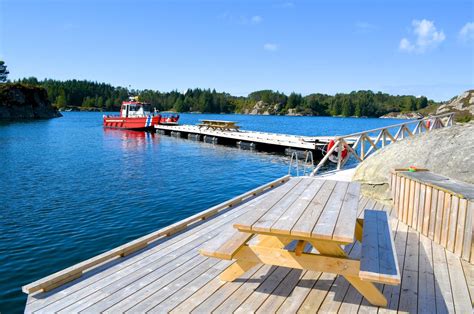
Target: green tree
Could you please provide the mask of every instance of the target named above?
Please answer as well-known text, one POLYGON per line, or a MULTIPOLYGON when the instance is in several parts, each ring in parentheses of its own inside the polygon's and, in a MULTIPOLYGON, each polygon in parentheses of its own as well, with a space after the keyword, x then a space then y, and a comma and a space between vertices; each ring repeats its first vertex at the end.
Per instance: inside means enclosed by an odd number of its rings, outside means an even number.
POLYGON ((428 99, 426 97, 422 96, 423 97, 418 98, 417 105, 417 109, 422 109, 428 106, 428 99))
POLYGON ((62 90, 58 96, 57 95, 55 103, 58 108, 61 108, 67 106, 67 101, 66 96, 64 90, 62 90))
POLYGON ((9 71, 7 70, 7 66, 6 66, 4 61, 0 60, 0 82, 6 82, 9 71))

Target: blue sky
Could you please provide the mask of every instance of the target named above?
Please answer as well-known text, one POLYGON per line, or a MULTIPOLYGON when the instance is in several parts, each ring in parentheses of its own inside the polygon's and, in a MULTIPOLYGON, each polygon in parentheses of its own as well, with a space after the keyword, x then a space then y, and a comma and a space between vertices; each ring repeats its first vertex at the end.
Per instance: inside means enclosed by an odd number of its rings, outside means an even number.
POLYGON ((331 94, 363 89, 400 94, 424 95, 436 100, 446 100, 474 86, 474 1, 300 1, 138 1, 86 0, 78 1, 0 0, 0 57, 8 64, 11 79, 31 76, 60 79, 85 79, 142 89, 148 88, 163 91, 180 90, 197 87, 226 91, 234 95, 245 95, 258 89, 269 89, 306 94, 319 92, 331 94))

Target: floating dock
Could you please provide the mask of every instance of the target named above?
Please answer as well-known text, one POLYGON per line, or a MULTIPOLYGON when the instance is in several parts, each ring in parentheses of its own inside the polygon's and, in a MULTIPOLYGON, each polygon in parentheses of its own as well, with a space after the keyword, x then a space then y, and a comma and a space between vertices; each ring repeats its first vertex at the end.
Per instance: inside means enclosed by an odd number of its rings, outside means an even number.
POLYGON ((211 143, 236 146, 242 148, 254 149, 258 150, 284 153, 291 155, 293 151, 310 151, 322 155, 320 148, 324 147, 330 140, 335 138, 332 136, 322 136, 314 137, 252 131, 240 130, 217 130, 204 128, 194 125, 155 125, 157 132, 167 135, 175 136, 183 138, 211 143))
MULTIPOLYGON (((285 187, 290 180, 301 180, 285 176, 191 217, 23 287, 23 291, 29 294, 25 309, 26 313, 123 312, 220 313, 243 312, 275 313, 354 312, 384 312, 471 313, 474 300, 474 265, 463 260, 397 219, 397 213, 391 207, 367 198, 360 199, 357 216, 363 217, 364 209, 386 210, 389 214, 402 280, 399 286, 377 285, 388 301, 388 308, 378 308, 370 305, 343 277, 332 274, 280 267, 256 266, 235 282, 222 282, 217 276, 233 262, 203 257, 198 250, 208 241, 246 215, 252 206, 247 206, 250 202, 258 203, 265 193, 277 189, 284 195, 281 202, 288 198, 298 198, 296 191, 285 187)), ((361 252, 360 242, 356 242, 343 248, 350 256, 355 257, 361 252)), ((316 180, 312 177, 306 177, 302 180, 316 180)))

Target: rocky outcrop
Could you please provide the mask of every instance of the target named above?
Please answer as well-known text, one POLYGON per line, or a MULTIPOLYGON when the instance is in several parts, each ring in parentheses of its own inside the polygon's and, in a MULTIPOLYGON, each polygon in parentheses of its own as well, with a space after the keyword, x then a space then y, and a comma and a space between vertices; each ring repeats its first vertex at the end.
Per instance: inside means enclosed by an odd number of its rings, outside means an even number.
POLYGON ((448 128, 439 129, 400 141, 387 146, 377 152, 359 165, 356 170, 353 179, 362 183, 362 194, 383 201, 390 201, 389 186, 389 175, 391 170, 397 168, 407 168, 411 166, 428 169, 433 172, 458 180, 474 184, 474 122, 462 124, 458 124, 448 128))
POLYGON ((48 98, 46 90, 41 87, 32 86, 20 84, 0 84, 0 120, 13 120, 36 119, 47 119, 62 116, 56 108, 52 106, 48 98))
POLYGON ((277 114, 280 109, 280 104, 278 104, 272 105, 262 101, 259 101, 255 103, 255 105, 251 108, 253 109, 245 109, 244 113, 246 114, 255 115, 273 115, 277 114))
POLYGON ((397 112, 391 112, 389 113, 384 115, 379 118, 383 118, 402 119, 421 119, 425 117, 420 113, 416 112, 409 112, 405 113, 397 112))
POLYGON ((454 112, 472 115, 474 115, 474 90, 468 90, 457 97, 452 99, 449 103, 442 105, 437 108, 436 114, 440 114, 450 112, 454 112))

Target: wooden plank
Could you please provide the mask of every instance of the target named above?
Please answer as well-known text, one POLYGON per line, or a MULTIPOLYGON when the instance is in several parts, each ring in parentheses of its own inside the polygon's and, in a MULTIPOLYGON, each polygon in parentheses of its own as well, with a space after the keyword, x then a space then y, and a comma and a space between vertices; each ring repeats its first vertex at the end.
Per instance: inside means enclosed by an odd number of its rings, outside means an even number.
POLYGON ((312 290, 322 273, 318 272, 310 271, 306 271, 289 296, 285 300, 276 313, 281 314, 292 313, 296 313, 305 299, 312 290))
POLYGON ((388 214, 384 211, 366 211, 364 221, 363 236, 359 277, 364 280, 390 284, 400 284, 400 273, 396 256, 395 247, 388 222, 388 214))
POLYGON ((440 192, 436 189, 432 189, 431 192, 432 197, 431 198, 430 211, 429 216, 430 214, 430 220, 429 224, 428 235, 430 239, 434 239, 435 237, 435 227, 437 214, 438 200, 438 192, 440 192))
POLYGON ((425 198, 426 192, 426 187, 424 184, 420 184, 420 190, 418 206, 418 212, 417 227, 416 229, 420 232, 422 232, 423 228, 424 218, 425 198))
POLYGON ((409 213, 409 206, 410 194, 410 190, 411 180, 407 179, 409 178, 404 178, 404 185, 403 212, 403 217, 402 221, 407 224, 409 225, 408 215, 409 213))
POLYGON ((349 186, 345 195, 344 199, 334 230, 332 237, 333 240, 348 243, 354 242, 355 226, 355 222, 357 217, 358 201, 359 203, 361 185, 358 183, 351 182, 349 186))
MULTIPOLYGON (((397 254, 397 259, 400 269, 404 269, 406 260, 406 251, 408 235, 408 226, 400 221, 397 225, 397 231, 395 235, 395 243, 397 254)), ((386 309, 379 309, 383 313, 389 310, 397 310, 399 303, 402 285, 394 286, 385 285, 383 288, 383 293, 387 300, 388 304, 386 309)), ((403 277, 403 270, 402 275, 403 277)))
MULTIPOLYGON (((370 210, 365 210, 364 215, 364 224, 362 242, 362 247, 360 261, 361 262, 359 276, 363 279, 366 274, 370 277, 374 277, 378 280, 378 275, 375 275, 380 272, 379 261, 379 239, 377 235, 377 216, 374 211, 370 210)), ((366 280, 370 280, 369 278, 366 280)))
POLYGON ((457 232, 458 220, 457 222, 458 216, 459 198, 455 196, 452 196, 451 199, 450 210, 449 223, 447 227, 448 231, 446 236, 447 238, 446 242, 445 247, 452 252, 454 252, 455 242, 455 240, 457 232))
POLYGON ((419 234, 415 231, 409 228, 405 259, 402 279, 400 300, 398 310, 403 312, 416 313, 418 309, 417 306, 418 282, 418 260, 419 238, 419 234))
POLYGON ((322 273, 318 280, 311 291, 309 293, 304 301, 301 305, 299 309, 298 313, 316 313, 320 307, 324 300, 328 292, 337 276, 334 274, 326 273, 322 273))
MULTIPOLYGON (((280 201, 270 208, 260 217, 251 224, 247 225, 247 228, 252 231, 265 232, 271 232, 271 227, 292 204, 299 199, 300 196, 313 181, 315 179, 302 179, 298 185, 280 201)), ((245 229, 242 228, 239 225, 239 229, 245 229)))
POLYGON ((408 210, 407 223, 409 226, 413 226, 414 205, 415 183, 413 180, 410 180, 409 191, 408 210))
POLYGON ((474 265, 461 259, 461 264, 463 268, 464 274, 468 288, 472 306, 474 307, 474 265))
POLYGON ((451 289, 449 274, 446 258, 446 253, 445 249, 436 243, 432 242, 432 247, 434 268, 435 282, 435 287, 436 305, 437 313, 454 313, 454 308, 453 297, 451 289))
MULTIPOLYGON (((193 309, 191 313, 209 313, 220 306, 225 300, 229 299, 231 295, 241 287, 253 286, 255 284, 257 287, 260 283, 262 278, 273 271, 275 271, 268 264, 259 268, 255 268, 251 271, 245 274, 241 277, 239 281, 227 283, 193 309)), ((235 299, 238 300, 237 296, 235 299)))
MULTIPOLYGON (((315 226, 310 236, 316 239, 326 239, 331 240, 337 219, 345 197, 345 195, 349 186, 349 182, 337 182, 335 187, 315 226)), ((354 226, 355 229, 355 223, 354 226)))
POLYGON ((393 172, 391 172, 390 175, 390 186, 389 186, 392 199, 393 202, 395 202, 396 196, 396 177, 397 177, 395 173, 393 172))
POLYGON ((415 229, 418 230, 418 222, 419 206, 421 190, 421 186, 419 182, 415 182, 413 200, 413 210, 411 226, 415 229))
POLYGON ((257 289, 233 312, 236 313, 252 313, 256 311, 260 305, 264 302, 267 297, 273 293, 283 279, 287 276, 290 271, 291 270, 287 268, 279 267, 269 276, 265 278, 265 279, 257 289))
POLYGON ((291 231, 291 235, 306 237, 310 237, 315 224, 323 210, 333 190, 336 185, 336 181, 326 180, 321 188, 305 210, 300 217, 293 227, 291 231))
POLYGON ((175 314, 183 313, 187 313, 191 312, 194 308, 200 304, 210 296, 221 287, 224 285, 224 282, 215 277, 209 282, 205 285, 196 291, 194 294, 187 298, 181 303, 171 310, 170 313, 175 314))
POLYGON ((231 313, 235 311, 254 291, 258 289, 261 284, 269 277, 270 277, 277 268, 269 265, 265 265, 252 276, 247 279, 244 284, 239 286, 235 291, 224 298, 220 298, 220 304, 216 302, 212 302, 217 305, 211 306, 206 306, 206 312, 201 306, 200 313, 209 312, 213 311, 215 313, 231 313))
POLYGON ((449 230, 451 214, 451 194, 447 193, 445 193, 444 199, 442 224, 441 229, 441 237, 440 242, 446 249, 447 245, 447 241, 449 230))
POLYGON ((296 269, 292 269, 284 279, 280 283, 278 286, 259 307, 256 313, 266 314, 267 313, 275 313, 280 307, 288 296, 290 295, 302 276, 305 272, 301 270, 296 269))
POLYGON ((450 252, 446 251, 446 255, 448 266, 452 292, 453 294, 454 308, 457 313, 471 313, 473 309, 469 294, 468 289, 461 264, 460 259, 450 252))
POLYGON ((473 255, 474 257, 474 252, 472 249, 472 243, 474 243, 472 237, 472 233, 474 229, 474 207, 472 206, 473 202, 468 202, 464 199, 460 199, 460 206, 465 207, 466 209, 466 217, 464 231, 462 255, 462 258, 467 261, 470 261, 470 256, 473 255))
POLYGON ((429 228, 431 216, 431 211, 432 191, 432 187, 426 186, 426 191, 424 207, 423 212, 423 221, 422 234, 426 236, 430 235, 429 234, 429 228))
POLYGON ((428 238, 424 236, 420 236, 419 262, 418 283, 418 308, 420 312, 429 313, 436 313, 435 281, 434 280, 434 268, 431 245, 432 245, 432 241, 428 238))
POLYGON ((395 178, 395 186, 393 187, 394 189, 394 196, 393 200, 394 204, 394 208, 396 209, 397 217, 401 217, 399 214, 399 197, 401 186, 400 187, 401 183, 400 184, 401 179, 402 178, 395 173, 393 175, 395 178))
MULTIPOLYGON (((339 311, 341 313, 347 313, 348 311, 343 308, 346 302, 345 296, 347 292, 352 287, 360 297, 360 293, 351 285, 349 283, 343 276, 338 276, 332 286, 325 298, 318 312, 325 313, 335 313, 339 311)), ((357 242, 348 250, 344 250, 350 254, 348 254, 350 258, 360 258, 361 244, 357 242)))
POLYGON ((400 177, 400 191, 399 200, 398 217, 401 221, 406 222, 404 219, 404 213, 405 211, 404 207, 405 193, 405 184, 406 178, 402 177, 400 177))
POLYGON ((302 253, 301 256, 296 256, 296 254, 287 250, 250 245, 241 248, 235 256, 236 259, 244 261, 259 263, 298 269, 312 270, 333 273, 348 276, 359 276, 359 261, 350 259, 327 256, 309 253, 302 253))
MULTIPOLYGON (((468 209, 467 209, 471 216, 470 222, 471 220, 471 225, 466 225, 465 231, 466 230, 468 233, 470 229, 470 232, 471 233, 470 240, 471 243, 470 248, 470 263, 473 264, 474 264, 474 202, 470 201, 468 203, 468 209)), ((466 237, 469 238, 469 236, 466 237)))
POLYGON ((271 208, 277 204, 285 199, 287 195, 295 193, 294 189, 299 186, 302 179, 301 177, 296 177, 298 178, 293 178, 282 187, 287 188, 283 191, 281 191, 277 194, 270 197, 266 197, 261 199, 258 204, 254 205, 249 215, 247 215, 234 224, 234 228, 242 228, 249 231, 251 230, 251 225, 261 217, 271 208))
POLYGON ((467 217, 467 200, 461 200, 457 197, 453 195, 453 204, 458 207, 458 213, 456 229, 455 240, 455 246, 454 251, 458 256, 462 256, 463 243, 467 217))
POLYGON ((444 206, 445 200, 445 192, 443 191, 438 191, 438 195, 436 213, 434 235, 434 241, 438 243, 441 243, 441 233, 443 221, 443 213, 445 205, 444 206))
POLYGON ((299 198, 292 204, 289 207, 274 223, 270 228, 272 232, 276 232, 282 234, 290 234, 293 227, 308 206, 316 195, 320 190, 325 182, 325 180, 314 179, 310 184, 303 192, 299 198))
POLYGON ((222 259, 231 260, 233 256, 237 251, 241 247, 253 236, 253 234, 240 232, 231 226, 226 226, 222 232, 212 241, 210 241, 199 250, 200 254, 209 257, 213 257, 222 259), (223 239, 225 242, 221 243, 223 239))

